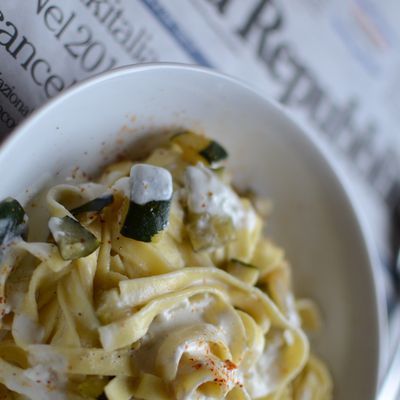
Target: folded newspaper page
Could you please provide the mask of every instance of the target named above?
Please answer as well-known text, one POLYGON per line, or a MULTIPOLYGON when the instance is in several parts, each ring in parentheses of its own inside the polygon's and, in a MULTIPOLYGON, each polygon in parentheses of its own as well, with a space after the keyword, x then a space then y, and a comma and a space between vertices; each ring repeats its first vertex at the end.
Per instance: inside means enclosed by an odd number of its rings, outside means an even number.
POLYGON ((396 203, 400 202, 399 169, 400 137, 397 133, 400 116, 400 53, 398 49, 400 31, 398 18, 400 7, 397 1, 374 2, 367 0, 330 1, 322 0, 186 0, 1 0, 0 5, 0 140, 5 138, 20 122, 48 100, 80 80, 116 67, 128 64, 168 61, 197 64, 216 69, 240 78, 286 106, 297 120, 328 150, 348 180, 358 207, 372 234, 380 256, 379 274, 385 293, 386 312, 388 317, 388 355, 391 350, 400 326, 399 308, 393 285, 393 242, 391 213, 396 203))

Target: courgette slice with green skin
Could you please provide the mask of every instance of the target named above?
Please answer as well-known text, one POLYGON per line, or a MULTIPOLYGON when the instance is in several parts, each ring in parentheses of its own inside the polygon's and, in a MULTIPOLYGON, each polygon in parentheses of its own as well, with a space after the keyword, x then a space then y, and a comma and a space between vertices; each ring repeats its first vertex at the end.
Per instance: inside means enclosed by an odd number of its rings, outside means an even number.
POLYGON ((98 212, 102 210, 106 207, 113 203, 115 197, 111 194, 106 194, 102 196, 101 196, 90 201, 80 206, 75 208, 70 211, 73 215, 77 215, 86 212, 98 212))
POLYGON ((129 238, 144 242, 151 242, 153 236, 165 229, 168 224, 171 200, 163 200, 159 201, 151 201, 143 205, 137 204, 131 201, 129 207, 124 223, 121 230, 122 235, 129 238))
POLYGON ((136 240, 144 242, 151 242, 152 238, 161 231, 168 225, 170 208, 173 192, 173 186, 172 177, 170 173, 167 169, 148 164, 136 164, 131 168, 130 177, 131 188, 129 208, 120 232, 124 236, 136 240))
POLYGON ((18 201, 10 197, 9 197, 0 202, 0 256, 1 256, 5 246, 17 237, 21 237, 25 238, 27 234, 28 218, 24 210, 24 209, 18 201))
POLYGON ((227 151, 217 142, 213 140, 212 139, 208 146, 199 152, 199 154, 207 160, 210 165, 214 163, 219 162, 226 159, 228 155, 227 151))
POLYGON ((171 142, 178 145, 182 150, 184 159, 192 164, 196 164, 198 162, 202 162, 209 166, 210 166, 224 160, 228 157, 228 154, 224 147, 217 142, 206 137, 190 131, 186 131, 176 134, 170 138, 171 142))
POLYGON ((226 271, 240 280, 250 285, 255 285, 258 280, 259 276, 259 269, 253 265, 249 264, 237 259, 230 259, 227 266, 226 271))
POLYGON ((65 260, 72 260, 88 256, 99 247, 99 242, 95 236, 85 228, 77 221, 69 216, 62 217, 64 218, 51 217, 49 221, 49 228, 60 252, 61 257, 65 260))

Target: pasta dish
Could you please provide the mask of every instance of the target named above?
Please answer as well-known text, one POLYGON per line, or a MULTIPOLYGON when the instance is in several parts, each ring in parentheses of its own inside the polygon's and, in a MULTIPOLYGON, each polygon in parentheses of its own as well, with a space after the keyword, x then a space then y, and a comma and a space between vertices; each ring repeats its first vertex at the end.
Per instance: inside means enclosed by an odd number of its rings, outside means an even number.
POLYGON ((319 327, 318 309, 311 300, 294 298, 291 283, 291 271, 283 250, 262 233, 268 211, 268 203, 251 193, 239 193, 234 189, 226 166, 227 152, 219 143, 199 134, 185 131, 175 135, 141 162, 126 160, 109 165, 95 181, 55 185, 47 193, 48 219, 42 222, 49 232, 46 242, 27 241, 29 219, 22 205, 11 197, 0 202, 0 399, 67 400, 83 399, 138 400, 196 399, 325 400, 332 399, 332 382, 326 366, 310 350, 307 333, 319 327))

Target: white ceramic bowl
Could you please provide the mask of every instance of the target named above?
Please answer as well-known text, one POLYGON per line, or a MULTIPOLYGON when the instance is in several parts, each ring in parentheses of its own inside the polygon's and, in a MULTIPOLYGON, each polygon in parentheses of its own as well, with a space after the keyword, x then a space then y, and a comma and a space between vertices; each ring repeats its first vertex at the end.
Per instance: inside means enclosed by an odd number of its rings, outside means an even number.
POLYGON ((135 143, 134 152, 141 155, 148 146, 149 133, 161 131, 172 127, 184 127, 205 132, 225 145, 230 153, 230 164, 239 183, 249 185, 274 201, 274 211, 269 228, 272 235, 285 249, 293 268, 296 294, 314 298, 321 307, 325 322, 323 331, 314 343, 317 351, 328 363, 335 380, 335 400, 366 400, 375 398, 380 350, 380 335, 378 303, 368 249, 349 197, 329 163, 315 144, 285 113, 279 106, 258 94, 238 81, 211 71, 190 66, 174 65, 149 65, 115 70, 82 83, 52 101, 28 119, 3 145, 0 152, 0 168, 2 172, 0 198, 11 195, 26 203, 29 198, 47 184, 62 181, 76 165, 89 174, 94 173, 123 150, 135 143))

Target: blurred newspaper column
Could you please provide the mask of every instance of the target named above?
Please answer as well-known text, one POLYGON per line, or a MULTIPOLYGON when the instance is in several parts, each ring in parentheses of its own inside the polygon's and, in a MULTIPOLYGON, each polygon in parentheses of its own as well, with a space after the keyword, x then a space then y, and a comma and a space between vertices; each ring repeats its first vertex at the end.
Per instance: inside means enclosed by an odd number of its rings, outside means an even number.
POLYGON ((360 211, 372 234, 380 256, 379 274, 382 278, 380 284, 385 287, 385 310, 389 318, 389 350, 397 334, 396 327, 400 327, 399 308, 393 289, 392 264, 393 249, 390 210, 399 199, 399 165, 400 137, 397 132, 400 116, 400 23, 400 3, 396 0, 377 2, 366 0, 329 1, 325 0, 96 0, 0 0, 0 140, 36 108, 66 88, 87 77, 126 64, 162 61, 172 61, 192 63, 214 68, 241 78, 267 95, 276 99, 289 108, 294 116, 332 155, 338 167, 346 176, 360 211))

